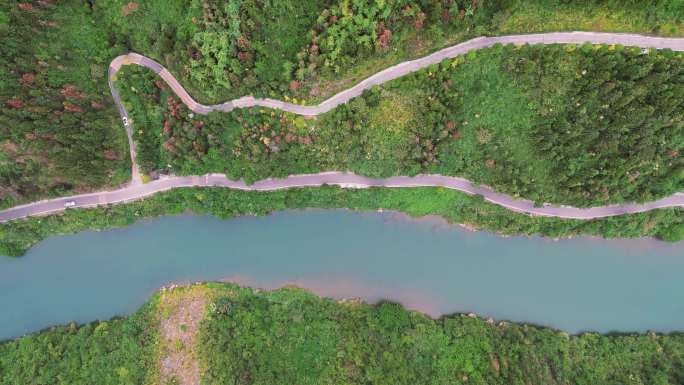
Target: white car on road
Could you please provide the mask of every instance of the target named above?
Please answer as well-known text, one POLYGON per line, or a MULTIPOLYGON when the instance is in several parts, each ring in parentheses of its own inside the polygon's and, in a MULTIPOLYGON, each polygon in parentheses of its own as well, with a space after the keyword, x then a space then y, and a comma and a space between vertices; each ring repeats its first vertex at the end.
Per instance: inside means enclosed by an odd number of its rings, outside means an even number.
POLYGON ((128 120, 127 117, 124 117, 122 118, 124 126, 126 126, 127 127, 129 123, 128 124, 128 120))
POLYGON ((70 207, 74 207, 76 204, 76 202, 74 201, 68 201, 64 203, 64 207, 68 208, 70 207))

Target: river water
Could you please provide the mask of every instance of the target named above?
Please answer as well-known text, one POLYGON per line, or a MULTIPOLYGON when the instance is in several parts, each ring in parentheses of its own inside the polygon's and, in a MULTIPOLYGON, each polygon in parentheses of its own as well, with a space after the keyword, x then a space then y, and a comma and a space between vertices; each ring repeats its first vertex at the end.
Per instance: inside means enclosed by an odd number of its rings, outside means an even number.
POLYGON ((663 331, 684 330, 684 245, 671 245, 651 240, 610 241, 588 238, 555 241, 541 238, 514 237, 506 238, 485 232, 472 232, 431 220, 414 220, 395 213, 363 213, 338 210, 285 211, 264 217, 246 217, 228 220, 188 215, 147 220, 125 228, 54 237, 39 244, 21 259, 0 258, 0 339, 10 338, 69 321, 85 322, 131 313, 162 285, 205 280, 229 280, 252 286, 272 289, 289 283, 308 288, 321 295, 336 297, 360 297, 371 302, 387 298, 435 316, 456 312, 474 312, 483 317, 526 322, 555 327, 574 334, 581 331, 663 331))

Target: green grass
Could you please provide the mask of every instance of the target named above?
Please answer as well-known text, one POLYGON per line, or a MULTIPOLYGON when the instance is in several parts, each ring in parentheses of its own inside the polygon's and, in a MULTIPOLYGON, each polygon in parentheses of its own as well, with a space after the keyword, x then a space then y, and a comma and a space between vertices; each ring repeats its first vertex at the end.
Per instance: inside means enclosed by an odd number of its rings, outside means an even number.
MULTIPOLYGON (((518 2, 505 13, 499 16, 496 20, 499 34, 543 32, 574 30, 593 31, 620 32, 655 34, 666 36, 684 36, 681 14, 677 17, 677 12, 673 10, 671 15, 657 15, 657 11, 667 11, 664 1, 662 5, 631 3, 634 5, 620 4, 614 0, 611 4, 590 1, 570 3, 551 0, 549 1, 532 1, 518 2)), ((672 6, 678 3, 680 12, 682 7, 681 2, 671 1, 672 6)))
POLYGON ((404 165, 411 160, 412 143, 415 139, 415 133, 419 127, 425 123, 421 117, 422 111, 420 107, 422 95, 398 91, 383 92, 382 98, 377 106, 369 111, 370 116, 367 123, 360 127, 359 135, 362 146, 361 150, 365 156, 351 160, 350 165, 351 169, 363 169, 365 174, 371 176, 377 176, 396 175, 404 171, 404 165))
POLYGON ((485 165, 488 159, 495 160, 503 167, 503 162, 510 163, 510 167, 524 169, 528 173, 539 177, 534 182, 540 185, 539 189, 553 189, 554 184, 547 172, 550 163, 537 155, 529 140, 536 113, 536 109, 523 85, 512 82, 510 76, 502 69, 502 60, 496 50, 486 50, 479 52, 464 64, 459 64, 449 79, 453 82, 452 89, 463 102, 460 110, 454 112, 453 120, 461 121, 460 140, 450 142, 440 149, 440 163, 436 169, 438 172, 449 175, 458 174, 475 180, 488 181, 497 180, 497 186, 518 184, 522 175, 510 175, 501 167, 489 168, 485 165))

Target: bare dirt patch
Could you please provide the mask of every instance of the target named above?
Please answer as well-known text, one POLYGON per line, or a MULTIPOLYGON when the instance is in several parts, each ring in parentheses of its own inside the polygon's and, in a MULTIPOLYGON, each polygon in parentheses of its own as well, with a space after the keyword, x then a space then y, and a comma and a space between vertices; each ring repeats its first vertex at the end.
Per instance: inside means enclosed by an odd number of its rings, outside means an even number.
POLYGON ((79 99, 83 98, 83 96, 76 86, 71 85, 67 85, 62 88, 61 93, 64 97, 69 98, 79 99))
POLYGON ((127 16, 139 9, 139 4, 134 2, 130 2, 122 6, 122 12, 124 16, 127 16))
POLYGON ((8 140, 5 141, 0 144, 0 149, 6 154, 10 157, 12 157, 16 155, 18 151, 18 145, 8 140))
POLYGON ((35 74, 31 73, 24 73, 21 77, 21 78, 20 82, 25 86, 33 84, 35 82, 36 78, 35 74))
POLYGON ((110 160, 119 160, 121 159, 114 149, 105 149, 103 155, 105 159, 110 160))
POLYGON ((22 100, 15 98, 7 100, 6 105, 12 108, 19 109, 23 107, 24 106, 24 102, 22 100))
POLYGON ((200 324, 204 316, 209 297, 207 288, 202 286, 191 286, 173 289, 166 289, 161 292, 159 309, 160 325, 160 379, 162 384, 195 385, 200 385, 200 370, 197 344, 200 324))

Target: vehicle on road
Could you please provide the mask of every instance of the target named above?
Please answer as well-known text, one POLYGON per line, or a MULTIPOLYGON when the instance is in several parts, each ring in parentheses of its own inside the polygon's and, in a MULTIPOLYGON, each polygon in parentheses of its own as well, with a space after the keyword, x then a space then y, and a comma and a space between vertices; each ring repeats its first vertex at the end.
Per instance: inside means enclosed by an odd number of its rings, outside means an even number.
POLYGON ((76 204, 76 202, 74 201, 68 201, 64 203, 64 207, 74 207, 76 204))
POLYGON ((124 117, 122 118, 124 126, 126 126, 127 127, 129 123, 128 124, 128 120, 127 117, 124 117))

